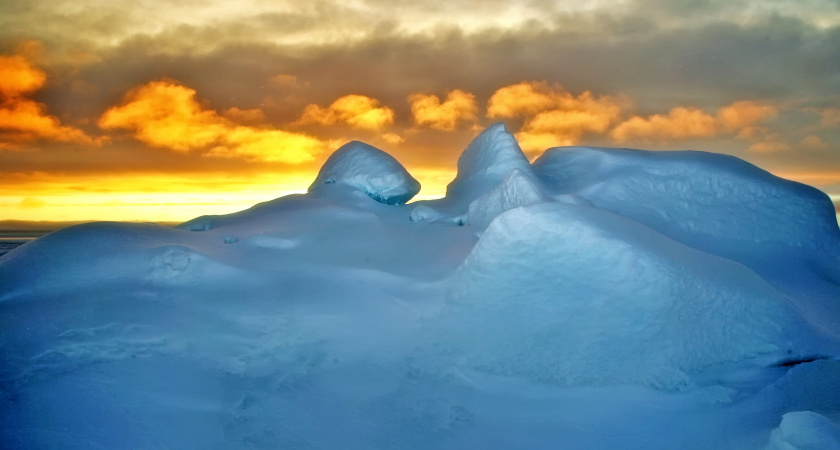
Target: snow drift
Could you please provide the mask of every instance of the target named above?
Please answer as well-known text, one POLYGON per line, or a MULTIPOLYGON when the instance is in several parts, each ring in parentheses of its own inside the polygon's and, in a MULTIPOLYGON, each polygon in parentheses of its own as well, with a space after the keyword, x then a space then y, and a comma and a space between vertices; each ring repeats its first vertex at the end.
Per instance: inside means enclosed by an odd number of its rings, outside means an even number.
POLYGON ((15 448, 552 448, 807 448, 836 445, 840 400, 840 235, 829 198, 811 187, 783 180, 735 158, 701 152, 666 152, 578 147, 549 149, 531 165, 502 123, 484 130, 460 156, 457 174, 443 199, 408 203, 420 186, 393 157, 369 145, 351 141, 326 161, 308 193, 279 198, 231 215, 199 217, 172 229, 150 224, 94 223, 59 230, 0 257, 0 443, 15 448))

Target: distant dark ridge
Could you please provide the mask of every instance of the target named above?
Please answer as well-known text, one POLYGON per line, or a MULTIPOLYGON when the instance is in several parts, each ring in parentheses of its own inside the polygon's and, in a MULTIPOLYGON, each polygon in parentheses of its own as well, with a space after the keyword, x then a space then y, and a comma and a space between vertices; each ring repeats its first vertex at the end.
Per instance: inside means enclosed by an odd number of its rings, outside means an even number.
POLYGON ((70 226, 88 222, 86 221, 35 221, 13 220, 2 220, 0 223, 0 231, 53 231, 70 226))
MULTIPOLYGON (((84 223, 94 222, 92 221, 34 221, 12 220, 0 220, 0 257, 1 257, 18 247, 42 236, 67 227, 84 223)), ((170 227, 178 224, 181 222, 153 222, 159 225, 170 227)))
MULTIPOLYGON (((54 231, 71 226, 95 221, 91 220, 75 221, 36 221, 14 220, 0 220, 0 231, 30 231, 49 232, 54 231)), ((173 226, 182 222, 158 221, 149 223, 155 223, 164 226, 173 226)), ((139 221, 126 221, 129 222, 141 222, 139 221)))

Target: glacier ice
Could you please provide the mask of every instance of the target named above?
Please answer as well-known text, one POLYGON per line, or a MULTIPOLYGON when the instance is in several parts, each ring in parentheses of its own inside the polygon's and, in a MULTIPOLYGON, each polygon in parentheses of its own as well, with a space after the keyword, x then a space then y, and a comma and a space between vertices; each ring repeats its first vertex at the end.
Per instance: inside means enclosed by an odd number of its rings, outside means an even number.
POLYGON ((557 448, 805 448, 812 443, 835 445, 840 401, 840 235, 828 197, 808 186, 783 180, 735 158, 703 152, 667 152, 581 147, 552 148, 531 164, 502 123, 481 132, 462 154, 445 198, 408 203, 420 186, 394 158, 366 144, 352 141, 331 155, 306 194, 284 196, 231 215, 202 216, 172 228, 151 224, 91 223, 58 230, 0 257, 0 443, 11 448, 557 448))
POLYGON ((420 191, 420 183, 410 175, 396 159, 384 152, 370 145, 355 140, 342 146, 331 155, 322 167, 316 179, 308 189, 312 191, 326 185, 335 183, 348 185, 361 190, 378 202, 391 205, 406 203, 420 191))

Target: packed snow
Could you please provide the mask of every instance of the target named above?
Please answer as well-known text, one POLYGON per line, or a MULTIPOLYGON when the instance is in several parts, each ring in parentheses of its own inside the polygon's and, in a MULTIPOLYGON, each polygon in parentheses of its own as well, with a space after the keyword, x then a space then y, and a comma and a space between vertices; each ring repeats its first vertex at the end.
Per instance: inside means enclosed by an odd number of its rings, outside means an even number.
POLYGON ((341 448, 458 449, 633 448, 840 449, 840 235, 830 198, 811 187, 783 180, 736 158, 704 152, 666 152, 580 147, 552 148, 530 164, 512 135, 499 123, 485 130, 464 150, 445 198, 406 204, 419 190, 419 184, 390 154, 356 141, 343 146, 328 159, 307 193, 282 197, 231 215, 200 217, 173 228, 149 224, 99 222, 58 230, 0 257, 0 438, 3 448, 341 448))

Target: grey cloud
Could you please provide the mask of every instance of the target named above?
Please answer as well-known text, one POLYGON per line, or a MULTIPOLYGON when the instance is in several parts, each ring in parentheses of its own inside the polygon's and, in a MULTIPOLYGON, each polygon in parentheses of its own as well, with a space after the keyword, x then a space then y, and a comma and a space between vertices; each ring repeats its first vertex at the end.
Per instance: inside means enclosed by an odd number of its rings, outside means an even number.
MULTIPOLYGON (((355 93, 376 97, 397 110, 398 118, 408 118, 407 95, 420 91, 440 94, 455 88, 470 90, 483 102, 498 88, 525 80, 543 80, 561 84, 574 93, 589 90, 599 94, 627 94, 636 101, 639 114, 665 112, 675 105, 690 105, 713 109, 739 99, 777 99, 803 98, 826 102, 837 101, 840 90, 840 58, 832 57, 840 46, 840 28, 820 30, 794 19, 775 19, 749 26, 719 23, 693 30, 658 32, 639 30, 614 39, 605 34, 580 35, 577 31, 537 29, 468 35, 454 28, 439 31, 434 37, 403 36, 384 26, 369 39, 349 45, 301 46, 280 46, 257 42, 219 42, 219 48, 203 54, 161 51, 174 37, 140 36, 109 52, 99 62, 79 68, 75 75, 98 88, 98 93, 68 93, 65 86, 57 85, 43 93, 71 115, 89 116, 114 103, 129 88, 157 78, 172 77, 194 88, 216 108, 259 108, 266 98, 277 94, 266 85, 269 78, 280 73, 292 74, 310 86, 296 104, 277 106, 275 119, 287 119, 307 103, 325 104, 344 94, 355 93)), ((224 28, 195 29, 185 34, 196 40, 218 40, 218 36, 237 35, 224 28)), ((604 19, 600 28, 607 32, 616 25, 616 19, 604 19)), ((638 30, 640 22, 631 17, 622 22, 638 30)))

